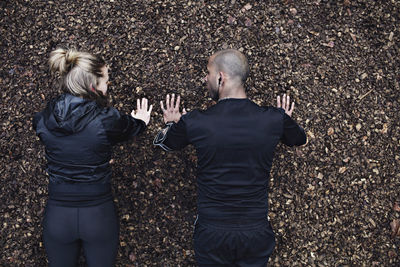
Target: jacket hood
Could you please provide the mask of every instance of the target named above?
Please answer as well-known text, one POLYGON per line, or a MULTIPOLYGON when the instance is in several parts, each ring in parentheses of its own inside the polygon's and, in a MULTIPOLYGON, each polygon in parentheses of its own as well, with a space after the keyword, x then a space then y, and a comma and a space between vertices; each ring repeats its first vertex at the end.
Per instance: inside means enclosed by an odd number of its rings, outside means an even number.
POLYGON ((94 101, 87 100, 79 97, 68 94, 64 94, 51 101, 50 101, 43 113, 43 117, 46 128, 58 136, 69 135, 82 131, 87 125, 91 121, 101 112, 101 110, 94 101))

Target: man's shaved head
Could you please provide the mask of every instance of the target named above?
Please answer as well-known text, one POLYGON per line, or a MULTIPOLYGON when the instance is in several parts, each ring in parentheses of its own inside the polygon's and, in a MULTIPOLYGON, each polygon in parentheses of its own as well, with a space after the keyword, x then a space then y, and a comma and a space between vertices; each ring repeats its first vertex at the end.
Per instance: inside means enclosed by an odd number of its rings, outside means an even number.
POLYGON ((218 52, 211 56, 210 63, 214 65, 218 72, 224 72, 233 79, 237 79, 243 84, 244 84, 249 74, 249 68, 248 61, 244 54, 237 50, 233 49, 227 49, 218 52))

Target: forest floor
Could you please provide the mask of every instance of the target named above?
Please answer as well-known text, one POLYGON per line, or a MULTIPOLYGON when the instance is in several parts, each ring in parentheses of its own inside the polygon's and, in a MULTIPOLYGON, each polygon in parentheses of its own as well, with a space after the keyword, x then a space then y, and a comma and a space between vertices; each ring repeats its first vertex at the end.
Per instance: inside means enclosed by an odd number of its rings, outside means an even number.
POLYGON ((48 101, 59 93, 48 70, 48 54, 60 44, 103 55, 111 69, 110 99, 113 106, 126 113, 135 108, 136 98, 145 96, 155 105, 152 119, 145 134, 115 148, 113 159, 113 190, 120 220, 120 243, 116 266, 195 266, 192 242, 193 225, 196 214, 196 157, 192 146, 178 152, 166 153, 152 145, 153 138, 162 125, 159 103, 167 93, 181 94, 185 108, 202 110, 213 104, 207 95, 203 81, 208 57, 213 53, 224 48, 236 48, 247 54, 252 72, 247 84, 249 98, 261 105, 275 105, 275 96, 288 92, 297 103, 293 118, 306 129, 309 140, 307 145, 297 149, 278 146, 272 171, 269 191, 270 219, 276 235, 277 244, 269 266, 400 266, 400 237, 393 233, 400 221, 400 126, 399 122, 400 94, 400 2, 396 0, 335 0, 211 1, 161 1, 157 0, 127 1, 113 0, 65 1, 17 1, 0 1, 0 45, 1 51, 0 82, 1 95, 0 170, 0 266, 47 266, 43 244, 41 222, 47 197, 47 176, 45 172, 44 148, 35 135, 31 123, 34 113, 43 109, 48 101))

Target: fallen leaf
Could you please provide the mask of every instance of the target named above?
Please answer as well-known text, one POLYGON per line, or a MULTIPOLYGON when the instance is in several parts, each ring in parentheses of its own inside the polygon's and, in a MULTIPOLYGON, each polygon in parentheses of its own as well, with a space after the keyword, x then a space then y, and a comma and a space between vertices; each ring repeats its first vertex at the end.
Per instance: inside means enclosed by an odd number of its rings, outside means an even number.
POLYGON ((339 170, 340 175, 341 174, 345 172, 347 168, 348 167, 340 167, 339 170))
POLYGON ((294 8, 290 8, 289 10, 294 17, 297 13, 297 10, 294 8))
POLYGON ((390 251, 389 249, 388 255, 391 259, 392 258, 396 257, 397 254, 396 254, 395 250, 391 249, 390 251))
POLYGON ((392 232, 392 238, 397 237, 395 236, 400 236, 400 220, 398 219, 394 219, 390 224, 392 232))
POLYGON ((350 33, 350 35, 354 42, 356 42, 356 35, 352 33, 350 33))
POLYGON ((381 131, 382 134, 386 134, 388 130, 388 125, 389 124, 385 123, 384 122, 383 127, 381 131))
POLYGON ((327 132, 328 136, 332 135, 333 133, 334 135, 334 129, 331 127, 330 127, 327 132))
POLYGON ((333 48, 334 47, 334 43, 335 42, 331 41, 328 43, 322 43, 322 45, 328 47, 333 48))
POLYGON ((247 18, 246 17, 245 24, 248 28, 249 27, 252 26, 252 22, 251 19, 247 18))
POLYGON ((400 206, 398 202, 395 202, 393 206, 393 210, 399 212, 400 212, 400 206))
POLYGON ((345 5, 343 6, 349 6, 351 4, 350 0, 344 0, 343 4, 345 5))
POLYGON ((230 24, 233 24, 236 20, 234 17, 230 16, 229 16, 227 21, 229 25, 230 24))
POLYGON ((135 254, 131 253, 130 252, 129 257, 130 261, 135 262, 136 261, 136 257, 135 254))
POLYGON ((253 6, 249 3, 247 3, 243 8, 242 10, 250 10, 252 7, 253 6))

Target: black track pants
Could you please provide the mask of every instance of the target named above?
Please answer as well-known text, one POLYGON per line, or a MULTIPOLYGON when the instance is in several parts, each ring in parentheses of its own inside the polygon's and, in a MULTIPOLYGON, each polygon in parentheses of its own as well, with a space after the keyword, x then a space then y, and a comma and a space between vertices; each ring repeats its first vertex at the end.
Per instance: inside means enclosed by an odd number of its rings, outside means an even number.
POLYGON ((113 202, 109 201, 99 205, 87 207, 65 207, 48 204, 46 208, 43 223, 43 238, 45 247, 49 262, 49 267, 76 267, 81 246, 82 244, 88 267, 110 267, 114 265, 118 247, 119 237, 119 226, 113 202))
POLYGON ((232 222, 221 222, 202 220, 200 217, 195 226, 194 243, 195 256, 197 263, 200 267, 266 267, 270 256, 275 246, 275 236, 267 219, 257 222, 244 224, 232 222))

